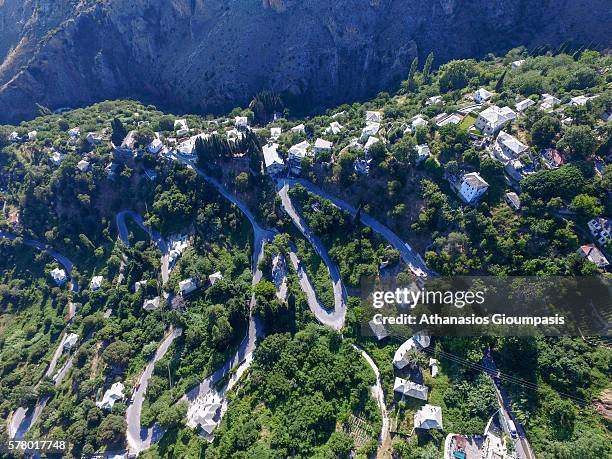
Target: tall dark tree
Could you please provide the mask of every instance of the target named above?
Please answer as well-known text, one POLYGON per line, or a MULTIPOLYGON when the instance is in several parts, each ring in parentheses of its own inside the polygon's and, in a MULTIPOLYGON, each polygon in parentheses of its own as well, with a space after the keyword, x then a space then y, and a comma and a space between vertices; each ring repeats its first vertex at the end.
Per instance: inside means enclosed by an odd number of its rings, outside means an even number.
POLYGON ((431 81, 430 76, 434 58, 434 53, 430 52, 427 57, 422 71, 424 84, 425 83, 427 84, 431 81))
POLYGON ((127 132, 122 122, 118 118, 114 118, 111 123, 112 133, 111 140, 113 144, 117 146, 121 145, 127 134, 127 132))
POLYGON ((418 65, 418 56, 413 59, 409 72, 408 79, 408 90, 413 91, 416 87, 415 79, 415 75, 417 71, 418 65))
POLYGON ((283 112, 284 106, 283 101, 279 95, 270 91, 261 91, 254 97, 249 106, 249 108, 254 112, 254 122, 261 124, 265 124, 271 120, 275 113, 283 112))
POLYGON ((507 70, 505 70, 500 77, 496 83, 495 90, 498 94, 499 93, 502 91, 506 74, 507 74, 507 70))

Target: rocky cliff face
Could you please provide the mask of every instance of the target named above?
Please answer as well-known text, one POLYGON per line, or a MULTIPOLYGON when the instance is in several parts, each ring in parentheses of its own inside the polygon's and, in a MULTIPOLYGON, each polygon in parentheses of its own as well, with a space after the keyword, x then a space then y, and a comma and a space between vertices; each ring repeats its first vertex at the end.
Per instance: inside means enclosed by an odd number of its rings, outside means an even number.
POLYGON ((609 29, 612 16, 609 0, 479 0, 464 2, 453 0, 227 0, 0 0, 0 121, 15 121, 35 115, 39 104, 53 108, 86 104, 99 100, 120 97, 138 97, 183 111, 221 110, 244 104, 260 89, 272 89, 308 106, 323 106, 366 96, 393 85, 406 75, 412 58, 434 51, 438 62, 458 57, 478 56, 490 52, 501 52, 515 46, 558 45, 564 41, 610 47, 609 29))

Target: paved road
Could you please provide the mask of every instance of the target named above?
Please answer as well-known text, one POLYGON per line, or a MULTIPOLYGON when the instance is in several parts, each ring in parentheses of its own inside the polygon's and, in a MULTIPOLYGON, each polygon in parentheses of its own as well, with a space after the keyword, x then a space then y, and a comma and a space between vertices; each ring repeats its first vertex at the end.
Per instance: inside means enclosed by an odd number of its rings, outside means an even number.
MULTIPOLYGON (((72 261, 63 255, 53 249, 47 244, 34 240, 24 239, 23 243, 38 250, 46 252, 48 254, 58 262, 64 269, 68 278, 69 278, 72 284, 72 290, 76 292, 78 289, 78 285, 72 279, 72 272, 74 265, 72 261)), ((0 238, 15 240, 18 236, 13 234, 0 231, 0 238)))
POLYGON ((162 280, 165 285, 169 278, 169 255, 168 246, 161 234, 154 229, 145 225, 143 217, 139 214, 131 210, 123 210, 116 214, 116 224, 119 238, 126 246, 130 247, 129 234, 126 223, 126 218, 130 218, 144 231, 145 231, 154 242, 162 254, 161 263, 161 270, 162 280))
POLYGON ((162 341, 155 354, 145 368, 139 379, 135 390, 132 397, 132 402, 128 407, 126 413, 127 430, 126 434, 129 451, 136 454, 147 449, 151 446, 153 438, 157 436, 155 427, 141 427, 141 416, 142 408, 149 382, 154 369, 155 363, 162 359, 176 338, 182 334, 182 329, 179 328, 175 329, 171 329, 169 334, 162 341))
POLYGON ((497 368, 492 356, 490 350, 487 350, 483 358, 483 365, 493 380, 500 409, 499 411, 502 419, 502 426, 506 433, 511 436, 509 425, 510 419, 514 422, 517 432, 518 438, 512 438, 513 443, 519 459, 536 459, 534 455, 527 439, 525 430, 513 414, 511 406, 511 401, 508 394, 502 387, 497 368))
MULTIPOLYGON (((414 274, 420 276, 432 276, 437 274, 428 268, 420 255, 415 251, 389 228, 364 212, 361 212, 360 217, 361 222, 380 235, 392 245, 395 249, 399 251, 402 259, 409 267, 414 274)), ((336 206, 354 216, 356 215, 357 209, 345 201, 328 193, 307 180, 301 179, 284 178, 278 180, 279 187, 287 186, 292 187, 299 183, 312 193, 330 201, 336 206)))
POLYGON ((257 267, 257 252, 256 248, 261 246, 264 240, 271 240, 277 232, 262 228, 258 223, 254 215, 244 202, 232 194, 216 179, 212 177, 196 166, 194 162, 184 159, 177 159, 190 167, 208 182, 225 198, 237 206, 250 222, 254 232, 254 248, 252 260, 252 271, 256 273, 257 267))
MULTIPOLYGON (((310 229, 307 224, 296 211, 288 194, 289 186, 285 184, 278 188, 278 193, 285 211, 293 221, 295 225, 313 247, 325 264, 329 272, 332 281, 334 294, 334 311, 328 311, 322 308, 318 300, 309 303, 309 305, 319 304, 318 307, 313 311, 319 320, 332 326, 337 329, 341 329, 344 324, 346 316, 346 302, 347 294, 341 279, 340 271, 337 265, 331 258, 322 242, 310 229)), ((305 290, 307 296, 312 295, 309 290, 305 290)), ((300 277, 304 280, 304 275, 300 277)))
POLYGON ((375 373, 376 378, 376 382, 372 389, 373 394, 376 400, 382 416, 382 427, 379 437, 377 458, 387 457, 386 453, 390 446, 390 424, 389 417, 385 402, 380 372, 374 361, 364 349, 352 343, 353 348, 360 352, 375 373))

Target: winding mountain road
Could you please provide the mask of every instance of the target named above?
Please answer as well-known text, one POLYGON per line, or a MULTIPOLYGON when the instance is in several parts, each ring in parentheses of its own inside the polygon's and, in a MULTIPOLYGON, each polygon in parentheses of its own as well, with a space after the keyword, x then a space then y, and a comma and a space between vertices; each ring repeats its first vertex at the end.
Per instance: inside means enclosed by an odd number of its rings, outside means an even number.
POLYGON ((309 305, 312 311, 322 323, 329 325, 338 330, 340 330, 344 325, 346 317, 346 305, 347 295, 346 290, 342 282, 339 268, 336 263, 332 260, 323 243, 311 230, 307 224, 298 213, 294 207, 288 192, 290 186, 286 184, 277 189, 283 208, 293 221, 297 228, 313 247, 318 255, 320 256, 327 268, 333 285, 334 299, 334 307, 333 311, 325 309, 320 303, 314 294, 314 290, 303 282, 307 277, 299 262, 295 253, 289 253, 294 265, 298 271, 298 276, 306 294, 310 298, 309 305))
MULTIPOLYGON (((436 273, 429 269, 422 258, 409 244, 405 242, 389 228, 377 220, 362 211, 360 217, 361 222, 372 229, 390 243, 395 249, 399 251, 402 259, 408 266, 415 275, 423 277, 436 275, 436 273)), ((283 178, 277 180, 277 188, 292 187, 299 184, 312 193, 331 202, 337 207, 347 212, 354 217, 357 213, 357 209, 345 201, 325 191, 307 180, 296 178, 283 178)))

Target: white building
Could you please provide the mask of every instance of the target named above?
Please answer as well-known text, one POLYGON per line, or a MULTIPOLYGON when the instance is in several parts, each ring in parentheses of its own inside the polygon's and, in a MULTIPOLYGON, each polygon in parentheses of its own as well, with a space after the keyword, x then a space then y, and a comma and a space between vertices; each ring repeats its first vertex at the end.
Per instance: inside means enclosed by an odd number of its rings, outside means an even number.
POLYGON ((196 289, 197 287, 196 281, 192 278, 188 278, 179 282, 179 287, 180 293, 181 295, 185 295, 190 293, 196 289))
POLYGON ((330 124, 329 126, 324 133, 336 135, 342 131, 343 127, 341 124, 336 121, 335 121, 331 123, 330 124))
POLYGON ((80 172, 87 172, 90 166, 90 164, 89 162, 85 160, 82 160, 77 163, 77 168, 78 168, 80 172))
POLYGON ((439 371, 439 362, 438 360, 434 358, 430 358, 428 366, 429 366, 431 375, 432 377, 436 377, 439 371))
POLYGON ((603 245, 612 238, 612 220, 607 218, 599 217, 589 221, 588 224, 589 229, 594 238, 596 238, 599 244, 603 245))
POLYGON ((54 268, 50 273, 51 276, 56 283, 58 285, 62 285, 66 282, 67 278, 66 274, 64 270, 59 268, 54 268))
POLYGON ((480 104, 484 103, 488 101, 492 98, 493 95, 494 94, 484 88, 481 88, 476 91, 475 91, 473 95, 473 99, 476 103, 480 104))
POLYGON ((93 292, 94 291, 98 290, 101 286, 104 279, 103 280, 103 276, 94 276, 91 281, 90 284, 90 288, 93 292))
POLYGON ((11 132, 8 138, 9 141, 12 142, 16 142, 19 140, 19 136, 18 132, 14 131, 12 132, 11 132))
POLYGON ((600 250, 592 244, 582 245, 578 250, 578 252, 582 257, 587 259, 602 269, 609 265, 608 261, 600 250))
POLYGON ((545 93, 541 95, 541 102, 540 109, 548 111, 549 110, 551 110, 560 103, 560 99, 557 98, 547 93, 545 93))
POLYGON ((105 393, 102 400, 95 403, 98 407, 104 410, 111 410, 115 402, 124 398, 123 392, 124 386, 121 382, 117 382, 112 385, 105 393))
POLYGON ((50 152, 50 157, 51 161, 55 166, 59 166, 64 158, 64 154, 54 149, 50 152))
POLYGON ((223 279, 223 277, 220 271, 218 271, 210 275, 209 276, 209 281, 211 285, 213 285, 219 280, 223 279))
POLYGON ((378 111, 366 111, 365 117, 366 123, 370 123, 371 122, 376 123, 380 123, 382 120, 382 113, 378 111))
POLYGON ((153 311, 157 309, 159 307, 160 303, 160 298, 161 297, 157 296, 155 298, 151 299, 146 299, 143 304, 143 308, 147 311, 153 311))
POLYGON ((406 132, 415 133, 418 128, 427 126, 428 124, 427 120, 420 114, 418 115, 417 115, 411 119, 411 123, 405 131, 406 132))
POLYGON ((323 153, 331 152, 331 151, 333 144, 332 142, 319 138, 317 138, 314 144, 314 154, 317 156, 323 153))
POLYGON ((148 145, 147 150, 149 152, 153 154, 158 154, 161 150, 163 148, 163 144, 160 139, 156 138, 148 145))
POLYGON ((198 399, 188 407, 187 418, 187 425, 192 428, 200 427, 205 434, 208 440, 212 440, 212 433, 220 421, 220 412, 222 408, 222 400, 219 394, 215 392, 210 392, 200 399, 198 399))
POLYGON ((426 404, 414 414, 414 427, 420 429, 441 429, 443 428, 441 407, 428 404, 426 404))
POLYGON ((418 164, 427 159, 431 154, 431 153, 430 149, 427 144, 416 145, 417 156, 418 154, 417 160, 417 164, 418 164))
POLYGON ((67 351, 71 349, 75 346, 79 339, 79 335, 75 333, 69 333, 65 338, 62 345, 64 350, 67 351))
POLYGON ((438 96, 433 96, 428 98, 426 102, 426 105, 444 105, 444 101, 442 96, 440 95, 436 95, 438 96))
POLYGON ((404 342, 396 351, 394 355, 393 362, 394 366, 399 369, 403 368, 411 362, 410 355, 410 351, 415 350, 420 350, 426 348, 430 345, 430 336, 417 334, 404 342))
POLYGON ((586 104, 589 99, 589 98, 583 95, 575 97, 574 97, 570 99, 569 105, 576 106, 582 106, 586 104))
POLYGON ((490 185, 476 172, 464 174, 459 191, 460 196, 466 203, 474 203, 486 192, 490 185))
POLYGON ((516 118, 516 113, 508 107, 500 108, 494 105, 493 105, 478 114, 475 124, 476 129, 480 130, 484 135, 493 135, 501 129, 507 123, 516 118))
POLYGON ((517 112, 522 112, 528 108, 529 107, 535 105, 535 101, 531 99, 528 98, 523 100, 516 103, 515 106, 517 112))
POLYGON ((33 141, 37 139, 37 131, 31 131, 27 133, 27 136, 29 141, 33 141))
POLYGON ((70 137, 74 139, 80 136, 80 129, 79 127, 75 127, 68 130, 67 132, 70 137))
POLYGON ((235 127, 238 129, 244 130, 244 129, 248 128, 248 118, 243 116, 236 116, 235 119, 235 127))
POLYGON ((280 137, 282 132, 282 128, 278 127, 274 127, 270 129, 270 137, 272 140, 276 140, 280 137))
POLYGON ((378 132, 380 128, 380 123, 371 122, 373 123, 368 123, 362 130, 361 137, 360 135, 360 140, 362 143, 367 141, 367 139, 371 136, 375 136, 378 132))
POLYGON ((275 143, 269 143, 262 148, 264 158, 264 162, 267 174, 274 176, 282 173, 285 168, 285 164, 283 160, 280 156, 278 152, 279 144, 275 143))
POLYGON ((427 401, 428 395, 428 388, 425 386, 402 378, 396 377, 394 384, 394 391, 403 395, 415 398, 422 400, 427 401))
POLYGON ((529 147, 521 142, 513 136, 501 130, 497 138, 493 149, 495 157, 504 164, 511 160, 518 158, 523 152, 527 151, 529 147))
POLYGON ((515 70, 519 68, 525 63, 525 59, 520 59, 522 60, 513 61, 511 64, 512 71, 513 70, 515 70))
POLYGON ((505 194, 505 200, 510 207, 514 210, 516 211, 520 210, 521 204, 520 198, 517 193, 513 192, 509 192, 505 194))
POLYGON ((189 128, 186 120, 184 119, 176 119, 174 123, 174 129, 176 132, 177 137, 183 137, 189 134, 189 128))
POLYGON ((301 174, 301 165, 302 159, 308 156, 308 149, 310 148, 310 144, 305 140, 291 147, 288 152, 288 160, 291 172, 297 175, 301 174))
POLYGON ((291 128, 290 131, 296 133, 305 133, 305 126, 304 124, 300 124, 291 128))

